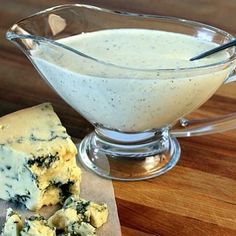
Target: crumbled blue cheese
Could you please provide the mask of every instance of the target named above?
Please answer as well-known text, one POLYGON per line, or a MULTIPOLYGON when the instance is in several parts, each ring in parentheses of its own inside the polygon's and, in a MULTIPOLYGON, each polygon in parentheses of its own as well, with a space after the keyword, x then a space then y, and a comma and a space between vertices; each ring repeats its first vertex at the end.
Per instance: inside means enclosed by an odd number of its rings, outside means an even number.
POLYGON ((47 221, 43 216, 37 215, 31 217, 25 220, 24 227, 20 216, 15 212, 11 209, 8 210, 6 219, 6 223, 1 236, 53 236, 57 235, 66 236, 96 236, 96 228, 100 227, 107 221, 108 213, 107 204, 99 204, 76 197, 69 197, 65 202, 62 208, 54 213, 47 221))
POLYGON ((26 220, 25 221, 24 226, 21 232, 20 233, 21 236, 56 236, 56 229, 53 227, 49 226, 47 220, 45 220, 42 216, 38 215, 34 216, 33 216, 26 220))
POLYGON ((84 220, 88 222, 92 225, 97 228, 101 227, 107 220, 108 216, 108 208, 106 204, 105 203, 99 204, 95 203, 91 201, 86 200, 75 196, 76 197, 69 197, 65 202, 63 206, 64 209, 70 208, 75 209, 77 212, 84 220))
POLYGON ((92 235, 96 235, 96 232, 94 227, 88 223, 87 222, 83 222, 84 218, 83 219, 82 215, 78 214, 76 210, 72 208, 65 208, 67 209, 61 208, 63 209, 58 210, 54 215, 49 218, 48 222, 50 226, 55 227, 59 230, 60 230, 68 234, 75 235, 80 235, 80 236, 84 235, 88 236, 92 235))
POLYGON ((96 228, 100 227, 107 221, 108 215, 108 209, 106 204, 102 204, 100 205, 93 202, 82 199, 78 197, 69 197, 65 202, 62 209, 58 210, 55 214, 50 217, 48 221, 51 226, 70 234, 75 235, 87 236, 96 235, 96 228))
POLYGON ((65 209, 63 208, 59 210, 54 214, 54 215, 50 217, 48 221, 49 223, 52 227, 56 227, 58 230, 62 230, 68 232, 69 232, 68 229, 69 226, 74 224, 75 223, 80 221, 80 219, 78 215, 77 216, 77 212, 75 209, 69 208, 65 209))
POLYGON ((23 203, 28 209, 33 210, 39 209, 44 205, 53 205, 64 201, 69 195, 78 195, 80 191, 81 172, 76 163, 76 158, 77 150, 66 130, 61 123, 50 104, 46 103, 10 114, 0 118, 0 126, 5 128, 0 128, 0 180, 1 178, 0 199, 17 201, 23 203))
POLYGON ((69 231, 72 235, 87 236, 96 236, 96 230, 90 223, 86 222, 82 222, 80 223, 76 223, 69 225, 68 229, 68 233, 69 231))
POLYGON ((10 208, 7 209, 6 221, 4 226, 2 232, 1 236, 19 236, 23 226, 23 223, 20 215, 14 211, 10 208))

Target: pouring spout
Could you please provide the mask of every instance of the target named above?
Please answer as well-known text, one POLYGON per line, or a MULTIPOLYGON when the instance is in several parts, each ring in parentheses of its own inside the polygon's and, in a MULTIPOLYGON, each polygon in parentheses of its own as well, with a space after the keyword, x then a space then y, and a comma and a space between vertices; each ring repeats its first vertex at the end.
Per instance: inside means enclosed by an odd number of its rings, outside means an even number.
POLYGON ((28 52, 30 48, 31 49, 34 48, 35 43, 32 35, 17 24, 14 24, 6 33, 5 35, 6 39, 12 42, 25 53, 27 54, 27 50, 28 52))
POLYGON ((16 39, 21 38, 25 36, 29 36, 31 34, 25 30, 17 24, 15 24, 6 32, 6 36, 5 34, 7 40, 11 41, 16 39))
POLYGON ((13 32, 9 31, 7 31, 5 35, 7 40, 11 41, 15 39, 16 38, 18 38, 18 35, 13 32))
POLYGON ((33 34, 25 28, 24 29, 24 24, 21 25, 21 23, 16 23, 7 31, 5 35, 6 39, 13 43, 22 51, 28 56, 31 55, 31 50, 36 49, 39 41, 42 40, 43 37, 37 36, 33 34))

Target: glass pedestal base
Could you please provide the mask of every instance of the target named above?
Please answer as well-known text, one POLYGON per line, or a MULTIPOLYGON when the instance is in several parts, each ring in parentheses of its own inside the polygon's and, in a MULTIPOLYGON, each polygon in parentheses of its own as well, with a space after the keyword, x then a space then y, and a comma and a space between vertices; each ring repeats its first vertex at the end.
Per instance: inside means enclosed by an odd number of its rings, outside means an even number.
POLYGON ((178 141, 174 138, 169 136, 168 131, 160 131, 162 132, 145 133, 132 135, 119 133, 119 137, 114 140, 109 139, 109 136, 104 136, 104 132, 94 132, 84 138, 79 147, 79 158, 83 165, 97 174, 101 176, 109 179, 125 181, 134 181, 152 178, 163 174, 175 166, 180 156, 180 147, 178 141), (146 136, 149 136, 146 140, 146 136))

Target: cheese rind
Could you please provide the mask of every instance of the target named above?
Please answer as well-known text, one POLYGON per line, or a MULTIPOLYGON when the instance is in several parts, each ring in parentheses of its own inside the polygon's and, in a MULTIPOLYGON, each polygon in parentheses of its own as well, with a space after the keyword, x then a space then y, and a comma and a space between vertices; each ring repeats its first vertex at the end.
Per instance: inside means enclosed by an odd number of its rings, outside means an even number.
POLYGON ((0 178, 2 186, 0 190, 0 198, 7 200, 13 200, 23 203, 29 210, 38 210, 44 205, 53 205, 64 201, 69 195, 78 195, 80 191, 81 172, 76 163, 76 158, 77 150, 66 130, 61 123, 50 104, 46 103, 34 107, 22 110, 0 118, 0 178))
POLYGON ((20 215, 14 211, 10 208, 7 209, 6 221, 4 226, 2 232, 1 236, 19 236, 21 231, 23 227, 23 223, 20 215))

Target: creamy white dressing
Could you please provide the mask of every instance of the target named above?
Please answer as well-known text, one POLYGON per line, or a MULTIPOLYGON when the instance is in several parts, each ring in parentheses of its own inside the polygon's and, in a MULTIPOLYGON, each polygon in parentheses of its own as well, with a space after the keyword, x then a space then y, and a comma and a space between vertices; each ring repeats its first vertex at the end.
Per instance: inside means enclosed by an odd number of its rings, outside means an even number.
POLYGON ((199 71, 184 70, 164 72, 159 69, 173 69, 197 67, 225 61, 229 56, 228 52, 223 51, 212 56, 201 60, 190 62, 190 58, 216 46, 217 44, 186 35, 155 30, 137 29, 113 29, 86 33, 58 40, 58 42, 77 50, 85 55, 97 59, 93 60, 77 54, 61 47, 45 44, 39 45, 32 56, 32 60, 47 80, 65 100, 91 122, 101 124, 105 127, 127 132, 134 132, 163 127, 173 123, 178 119, 197 108, 211 96, 223 82, 230 72, 230 68, 216 72, 206 68, 203 74, 199 71))

